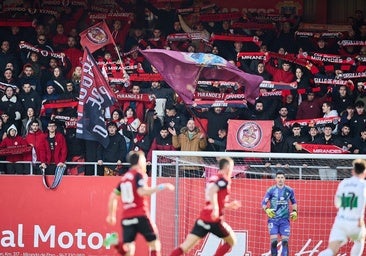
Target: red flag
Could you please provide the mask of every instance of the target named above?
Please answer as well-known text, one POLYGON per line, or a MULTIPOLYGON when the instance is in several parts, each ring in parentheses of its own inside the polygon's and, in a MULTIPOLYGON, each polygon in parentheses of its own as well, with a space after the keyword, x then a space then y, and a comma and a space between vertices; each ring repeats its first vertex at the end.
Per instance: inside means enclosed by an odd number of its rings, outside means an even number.
POLYGON ((227 150, 240 150, 244 151, 265 152, 270 152, 272 125, 273 127, 273 121, 265 121, 243 120, 228 120, 228 129, 227 146, 227 150))
POLYGON ((80 33, 80 43, 83 48, 87 47, 91 53, 92 53, 101 48, 109 44, 115 44, 114 40, 108 27, 104 20, 88 28, 80 33))
POLYGON ((107 148, 109 142, 108 133, 103 116, 103 110, 108 107, 112 106, 116 100, 116 96, 109 86, 108 83, 102 74, 88 48, 84 52, 82 74, 80 86, 80 92, 78 110, 77 108, 78 115, 76 137, 78 138, 97 141, 107 148))

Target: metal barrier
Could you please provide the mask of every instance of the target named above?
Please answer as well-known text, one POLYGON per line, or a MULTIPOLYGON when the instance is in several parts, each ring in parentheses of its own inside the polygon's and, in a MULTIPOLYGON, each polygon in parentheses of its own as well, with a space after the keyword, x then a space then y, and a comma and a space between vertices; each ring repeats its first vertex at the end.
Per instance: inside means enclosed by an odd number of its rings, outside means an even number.
MULTIPOLYGON (((257 173, 260 175, 266 176, 271 175, 271 168, 275 169, 281 168, 287 170, 292 170, 289 174, 290 177, 298 179, 303 179, 311 176, 315 179, 323 179, 321 174, 320 175, 319 170, 336 170, 338 175, 337 178, 341 179, 349 176, 349 171, 353 168, 349 166, 337 167, 333 168, 329 166, 319 165, 321 166, 315 165, 306 166, 300 165, 290 165, 287 167, 280 167, 273 165, 268 166, 268 165, 249 164, 249 171, 246 171, 246 173, 257 173), (254 172, 250 171, 252 170, 257 170, 254 172), (306 170, 309 174, 306 174, 306 170)), ((164 168, 175 166, 173 168, 179 170, 180 166, 189 165, 176 162, 174 163, 157 163, 157 169, 158 177, 163 177, 163 172, 164 168)), ((98 176, 98 166, 99 166, 97 162, 65 162, 66 166, 71 165, 93 166, 94 173, 93 176, 98 176)), ((21 163, 29 165, 30 175, 35 175, 34 168, 40 164, 40 162, 20 161, 15 163, 21 163)), ((103 162, 103 165, 117 166, 116 162, 103 162)), ((7 161, 0 161, 0 164, 5 164, 12 163, 7 161)), ((118 165, 125 166, 129 166, 129 163, 122 163, 118 165)), ((205 165, 199 165, 203 167, 205 165)), ((326 176, 324 179, 327 179, 326 176)))
MULTIPOLYGON (((93 166, 94 172, 94 176, 98 176, 97 171, 99 166, 97 162, 65 162, 66 165, 81 165, 85 166, 90 165, 88 166, 93 166)), ((35 175, 34 170, 34 168, 40 165, 40 162, 22 161, 18 161, 14 163, 20 163, 29 165, 30 175, 35 175)), ((106 165, 117 166, 117 165, 117 163, 113 162, 103 162, 103 166, 106 165)), ((0 164, 6 164, 11 163, 13 162, 5 161, 0 161, 0 164)), ((125 166, 129 166, 129 163, 120 163, 122 164, 118 164, 119 165, 125 166)), ((0 174, 4 174, 6 173, 2 173, 0 174)))

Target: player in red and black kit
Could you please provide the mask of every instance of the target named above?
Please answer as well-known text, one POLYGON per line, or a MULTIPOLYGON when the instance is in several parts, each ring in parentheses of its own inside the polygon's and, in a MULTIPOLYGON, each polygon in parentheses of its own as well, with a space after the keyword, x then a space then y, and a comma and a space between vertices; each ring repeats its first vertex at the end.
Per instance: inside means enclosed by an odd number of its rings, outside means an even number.
POLYGON ((186 238, 184 242, 174 249, 170 256, 178 256, 188 252, 189 250, 195 246, 197 242, 203 238, 209 233, 211 233, 223 239, 224 243, 217 249, 215 256, 222 256, 229 252, 236 242, 235 234, 231 228, 223 219, 223 209, 237 209, 241 206, 240 202, 236 200, 229 202, 229 198, 231 183, 231 177, 234 165, 232 158, 223 158, 219 160, 219 169, 218 174, 211 177, 206 187, 205 195, 206 199, 205 207, 201 210, 200 217, 197 219, 191 232, 186 238))
POLYGON ((148 200, 148 196, 158 191, 166 189, 174 190, 174 186, 169 183, 164 183, 152 188, 147 186, 146 161, 145 154, 141 151, 131 151, 127 158, 131 166, 128 172, 123 175, 120 182, 111 194, 109 200, 108 205, 109 213, 106 220, 110 225, 116 225, 116 214, 118 202, 118 198, 121 198, 123 207, 122 218, 123 240, 122 244, 117 245, 117 250, 121 255, 132 256, 135 254, 135 243, 134 243, 137 233, 142 234, 147 242, 151 250, 151 256, 160 256, 161 247, 160 242, 157 236, 158 233, 156 225, 150 219, 148 200))

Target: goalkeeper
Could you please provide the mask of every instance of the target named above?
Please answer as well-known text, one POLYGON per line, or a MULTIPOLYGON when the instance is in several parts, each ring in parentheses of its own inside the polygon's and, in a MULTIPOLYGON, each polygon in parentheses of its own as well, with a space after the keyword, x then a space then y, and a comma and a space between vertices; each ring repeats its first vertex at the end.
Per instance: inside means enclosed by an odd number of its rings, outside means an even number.
POLYGON ((290 187, 285 184, 285 175, 283 171, 277 171, 275 178, 276 184, 268 188, 263 200, 262 201, 262 207, 268 217, 268 227, 270 236, 270 240, 271 256, 277 256, 278 254, 277 248, 278 240, 279 235, 282 242, 282 256, 286 256, 290 255, 289 253, 288 244, 290 233, 290 219, 294 221, 297 219, 297 203, 295 197, 294 190, 290 187), (289 201, 292 205, 292 210, 290 211, 289 201))

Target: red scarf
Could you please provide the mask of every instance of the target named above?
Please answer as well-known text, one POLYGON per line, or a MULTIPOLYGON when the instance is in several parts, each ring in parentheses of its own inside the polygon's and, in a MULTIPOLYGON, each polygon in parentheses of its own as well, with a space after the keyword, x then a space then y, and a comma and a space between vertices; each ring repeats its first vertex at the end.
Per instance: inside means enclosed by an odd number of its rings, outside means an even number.
POLYGON ((139 143, 140 142, 141 142, 145 136, 145 134, 137 133, 135 137, 139 143))

